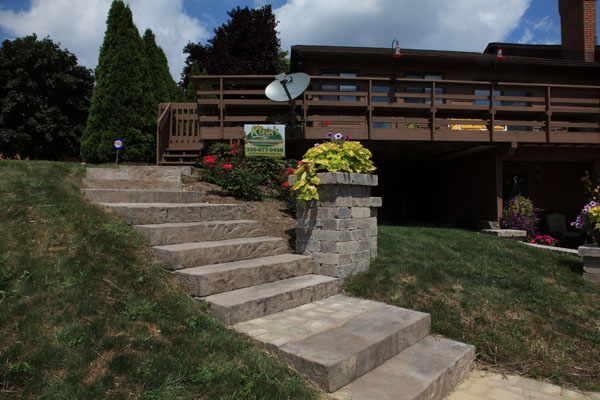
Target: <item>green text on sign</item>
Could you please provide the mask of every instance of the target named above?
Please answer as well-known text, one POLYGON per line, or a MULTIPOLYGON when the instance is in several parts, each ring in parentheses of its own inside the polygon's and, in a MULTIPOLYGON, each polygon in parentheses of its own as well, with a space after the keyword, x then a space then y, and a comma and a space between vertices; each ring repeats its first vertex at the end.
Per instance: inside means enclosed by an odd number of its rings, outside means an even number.
POLYGON ((285 157, 285 125, 273 125, 247 124, 244 126, 245 134, 245 155, 248 156, 285 157))

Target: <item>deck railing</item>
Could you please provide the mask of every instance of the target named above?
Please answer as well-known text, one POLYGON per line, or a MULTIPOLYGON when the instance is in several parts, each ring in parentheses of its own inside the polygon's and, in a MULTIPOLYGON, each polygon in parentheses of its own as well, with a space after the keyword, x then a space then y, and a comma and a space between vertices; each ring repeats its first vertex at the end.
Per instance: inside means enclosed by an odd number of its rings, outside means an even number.
POLYGON ((160 103, 158 107, 158 113, 156 141, 156 165, 158 165, 162 155, 165 151, 167 149, 169 140, 171 133, 171 117, 172 103, 160 103))
MULTIPOLYGON (((558 143, 600 143, 600 86, 583 86, 548 84, 527 84, 508 82, 496 82, 385 78, 312 76, 310 86, 297 100, 298 128, 290 133, 297 138, 314 139, 323 138, 332 129, 362 140, 393 140, 558 143)), ((243 139, 243 125, 249 123, 271 123, 283 120, 290 109, 288 103, 277 103, 265 98, 264 89, 274 78, 270 76, 194 76, 194 81, 198 90, 197 105, 174 103, 171 112, 174 116, 172 123, 169 146, 190 147, 202 140, 243 139)))

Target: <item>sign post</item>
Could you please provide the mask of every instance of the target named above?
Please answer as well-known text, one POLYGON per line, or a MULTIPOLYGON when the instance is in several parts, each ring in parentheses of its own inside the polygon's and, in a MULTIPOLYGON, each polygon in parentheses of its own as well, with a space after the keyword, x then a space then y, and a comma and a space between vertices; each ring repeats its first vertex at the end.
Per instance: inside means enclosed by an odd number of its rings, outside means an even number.
POLYGON ((116 157, 116 163, 118 166, 118 159, 119 151, 123 146, 123 140, 121 139, 115 139, 113 145, 116 150, 117 150, 116 157))
POLYGON ((245 135, 245 156, 251 156, 280 157, 285 157, 285 125, 269 125, 248 124, 244 125, 245 135))

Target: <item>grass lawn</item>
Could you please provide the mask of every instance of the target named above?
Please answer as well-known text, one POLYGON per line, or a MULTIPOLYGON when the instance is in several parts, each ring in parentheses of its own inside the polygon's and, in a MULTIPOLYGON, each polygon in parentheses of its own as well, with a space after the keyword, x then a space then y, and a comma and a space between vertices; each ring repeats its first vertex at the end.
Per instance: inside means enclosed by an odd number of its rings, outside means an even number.
POLYGON ((256 350, 248 340, 224 328, 185 294, 175 279, 157 265, 145 240, 119 219, 102 211, 82 198, 78 189, 85 168, 77 164, 23 161, 0 161, 0 398, 87 399, 104 398, 181 399, 211 399, 314 398, 318 396, 298 375, 262 351, 256 350))
POLYGON ((583 262, 576 257, 533 248, 506 240, 471 232, 446 229, 379 226, 379 253, 370 270, 353 277, 347 282, 346 289, 350 294, 431 313, 433 333, 475 345, 479 363, 491 369, 514 373, 576 387, 583 390, 600 391, 600 285, 582 280, 583 262))

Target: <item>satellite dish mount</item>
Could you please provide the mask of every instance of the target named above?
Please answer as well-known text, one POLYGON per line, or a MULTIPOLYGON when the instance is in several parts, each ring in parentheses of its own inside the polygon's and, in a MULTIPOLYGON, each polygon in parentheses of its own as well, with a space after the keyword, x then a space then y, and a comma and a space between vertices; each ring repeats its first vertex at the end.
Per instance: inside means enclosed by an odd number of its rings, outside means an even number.
POLYGON ((310 82, 310 76, 304 73, 300 72, 287 75, 284 73, 278 74, 275 78, 277 79, 270 83, 265 90, 265 95, 271 100, 277 102, 289 102, 292 111, 278 117, 280 119, 289 122, 289 126, 293 129, 297 119, 297 115, 295 111, 296 107, 296 99, 307 89, 310 82))

